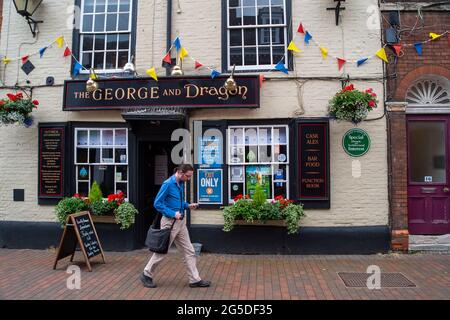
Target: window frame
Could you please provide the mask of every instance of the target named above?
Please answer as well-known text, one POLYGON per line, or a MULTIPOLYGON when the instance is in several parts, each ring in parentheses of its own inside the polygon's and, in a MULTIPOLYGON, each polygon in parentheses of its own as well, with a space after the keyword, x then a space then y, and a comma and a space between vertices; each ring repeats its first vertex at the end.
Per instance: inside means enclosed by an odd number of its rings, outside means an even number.
MULTIPOLYGON (((105 35, 112 34, 129 33, 130 36, 128 60, 130 61, 131 57, 135 56, 136 48, 137 12, 138 4, 138 0, 131 0, 130 12, 131 16, 129 20, 129 31, 124 32, 114 31, 106 31, 100 33, 105 35)), ((83 6, 85 0, 75 0, 75 7, 78 8, 80 18, 77 25, 74 26, 73 33, 72 52, 75 58, 81 63, 81 51, 83 47, 82 35, 87 33, 82 33, 83 20, 83 16, 82 12, 83 6)), ((95 72, 99 74, 107 74, 111 75, 118 74, 122 74, 122 69, 116 69, 95 69, 95 72)), ((88 78, 89 74, 89 70, 80 70, 79 75, 75 76, 72 73, 75 62, 72 58, 71 69, 72 78, 88 78)), ((100 50, 104 55, 104 67, 106 60, 106 56, 105 52, 109 50, 100 50)), ((117 43, 116 51, 110 51, 118 53, 120 50, 117 43)), ((107 11, 104 16, 107 17, 107 11)), ((106 47, 106 38, 105 40, 105 49, 106 47)), ((116 54, 116 63, 118 58, 116 54)), ((105 17, 105 25, 107 19, 105 17)), ((94 49, 91 53, 94 54, 94 49)), ((94 15, 97 13, 91 13, 94 15)))
POLYGON ((130 165, 129 156, 130 158, 129 149, 129 134, 126 127, 90 127, 78 126, 74 127, 73 136, 73 165, 75 176, 75 192, 79 194, 78 186, 78 182, 88 182, 89 193, 91 185, 91 167, 96 166, 114 166, 114 193, 117 193, 117 183, 126 183, 127 187, 125 200, 128 201, 130 196, 129 194, 130 186, 130 165), (113 157, 116 149, 126 149, 127 161, 124 163, 112 162, 114 163, 89 163, 89 151, 88 156, 87 163, 77 162, 77 150, 79 147, 77 143, 78 139, 78 131, 87 131, 88 133, 87 140, 88 138, 88 143, 85 147, 81 147, 81 150, 85 148, 89 149, 93 147, 100 149, 100 162, 102 159, 103 149, 107 146, 113 148, 113 157), (113 131, 113 143, 111 146, 102 144, 96 145, 90 145, 90 131, 96 131, 100 131, 100 142, 102 142, 102 137, 103 131, 113 131), (115 130, 124 130, 126 135, 125 138, 126 144, 124 148, 115 144, 115 130), (86 166, 90 168, 88 181, 84 180, 79 181, 78 176, 78 166, 86 166), (127 166, 127 181, 117 181, 117 166, 127 166))
MULTIPOLYGON (((266 27, 270 28, 283 27, 285 31, 285 42, 284 46, 286 59, 285 64, 288 70, 293 70, 293 65, 292 52, 286 49, 292 38, 292 25, 291 21, 292 17, 292 0, 284 0, 285 9, 284 15, 285 23, 282 25, 272 24, 266 25, 256 25, 248 26, 242 25, 230 28, 228 27, 229 23, 229 0, 222 0, 222 72, 230 72, 232 69, 232 65, 230 65, 230 56, 229 35, 230 29, 257 29, 266 27)), ((266 65, 236 66, 235 70, 237 73, 242 72, 250 72, 273 71, 276 64, 271 65, 266 65)), ((258 48, 258 39, 256 39, 256 43, 254 47, 258 48)), ((268 45, 272 51, 273 44, 268 45)), ((245 45, 242 45, 242 50, 244 50, 245 45)), ((259 58, 257 54, 257 63, 259 58)))

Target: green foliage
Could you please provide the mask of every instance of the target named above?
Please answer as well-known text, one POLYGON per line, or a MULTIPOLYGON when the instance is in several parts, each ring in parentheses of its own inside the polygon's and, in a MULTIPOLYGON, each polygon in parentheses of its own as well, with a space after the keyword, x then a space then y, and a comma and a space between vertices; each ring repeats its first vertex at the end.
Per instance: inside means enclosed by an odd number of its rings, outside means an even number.
POLYGON ((350 121, 356 124, 357 123, 365 119, 370 111, 377 107, 378 99, 377 101, 376 95, 370 88, 364 92, 355 89, 352 84, 335 94, 335 96, 329 101, 329 110, 330 116, 336 119, 350 121))
POLYGON ((115 212, 115 219, 118 224, 121 224, 121 229, 128 229, 135 221, 135 215, 139 213, 137 209, 133 206, 133 204, 127 202, 123 202, 114 212, 115 212))
POLYGON ((98 200, 95 200, 95 201, 91 203, 90 207, 92 214, 100 216, 110 214, 108 213, 113 213, 114 208, 113 204, 109 202, 102 199, 98 200))
MULTIPOLYGON (((255 220, 260 220, 264 222, 268 220, 285 220, 288 234, 293 234, 298 232, 300 219, 305 216, 303 205, 294 203, 290 200, 283 199, 282 197, 278 197, 271 204, 266 201, 262 203, 255 201, 255 198, 252 200, 240 198, 232 205, 226 206, 223 209, 224 224, 223 231, 229 232, 234 228, 235 220, 244 220, 247 222, 252 222, 255 220)), ((256 197, 259 200, 260 202, 260 198, 256 197)))
POLYGON ((99 200, 101 200, 103 199, 103 195, 101 190, 99 186, 95 180, 91 187, 91 189, 89 193, 89 199, 91 203, 93 203, 99 200))
POLYGON ((68 215, 76 213, 82 211, 88 210, 88 205, 81 199, 76 197, 72 197, 70 198, 65 198, 58 202, 58 203, 55 208, 55 212, 58 220, 63 228, 66 223, 66 222, 68 215))
POLYGON ((255 192, 253 195, 253 199, 254 205, 255 207, 259 207, 263 205, 266 201, 267 199, 264 191, 261 185, 258 183, 255 188, 255 192))

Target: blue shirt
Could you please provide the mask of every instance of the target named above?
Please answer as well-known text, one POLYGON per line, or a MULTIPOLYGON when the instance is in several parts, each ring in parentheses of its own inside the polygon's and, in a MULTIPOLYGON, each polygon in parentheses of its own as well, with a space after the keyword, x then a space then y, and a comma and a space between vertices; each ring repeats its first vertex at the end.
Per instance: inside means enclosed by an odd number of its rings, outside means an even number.
POLYGON ((154 202, 154 207, 161 213, 165 216, 169 218, 174 218, 177 211, 183 215, 184 209, 188 209, 189 204, 187 202, 183 201, 184 197, 184 182, 177 183, 175 176, 176 175, 172 175, 171 177, 164 181, 158 193, 154 202))

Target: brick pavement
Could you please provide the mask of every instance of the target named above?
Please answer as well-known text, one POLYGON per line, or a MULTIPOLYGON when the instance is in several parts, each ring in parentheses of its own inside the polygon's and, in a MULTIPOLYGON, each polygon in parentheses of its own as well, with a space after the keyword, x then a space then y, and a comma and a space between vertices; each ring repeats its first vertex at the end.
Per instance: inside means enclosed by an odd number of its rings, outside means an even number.
POLYGON ((103 299, 107 300, 128 299, 149 299, 153 300, 166 299, 181 300, 214 299, 218 300, 243 299, 281 299, 286 300, 309 299, 343 300, 354 299, 360 300, 375 299, 450 299, 450 254, 430 254, 426 253, 355 256, 351 255, 333 256, 231 255, 210 254, 202 253, 198 260, 198 266, 201 276, 212 281, 214 285, 209 288, 188 288, 188 281, 180 256, 172 250, 160 267, 158 275, 155 280, 158 286, 154 289, 143 288, 138 278, 149 257, 148 251, 140 250, 129 252, 105 252, 107 264, 101 264, 99 256, 93 259, 93 272, 88 272, 80 252, 76 252, 74 264, 81 266, 81 290, 67 290, 66 281, 70 275, 66 272, 70 257, 59 261, 57 270, 52 269, 55 256, 55 252, 51 250, 18 250, 0 249, 0 299, 49 299, 53 300, 68 299, 103 299), (366 272, 368 265, 378 265, 382 272, 400 272, 418 286, 414 288, 383 288, 379 290, 370 290, 366 288, 346 288, 336 272, 366 272))

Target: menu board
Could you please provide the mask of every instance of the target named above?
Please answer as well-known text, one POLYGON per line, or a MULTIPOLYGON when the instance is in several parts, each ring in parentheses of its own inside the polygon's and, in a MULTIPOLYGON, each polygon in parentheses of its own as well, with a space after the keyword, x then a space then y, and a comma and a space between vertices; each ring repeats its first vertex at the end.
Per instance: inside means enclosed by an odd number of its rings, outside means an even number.
POLYGON ((298 165, 299 193, 298 191, 299 200, 329 200, 328 157, 328 122, 317 123, 298 123, 298 165))
POLYGON ((101 253, 99 242, 92 223, 88 215, 74 216, 74 220, 77 226, 80 236, 81 241, 88 257, 89 258, 93 257, 101 253))
POLYGON ((62 198, 64 194, 63 185, 64 159, 64 153, 65 127, 39 127, 39 192, 38 196, 41 198, 62 198))

